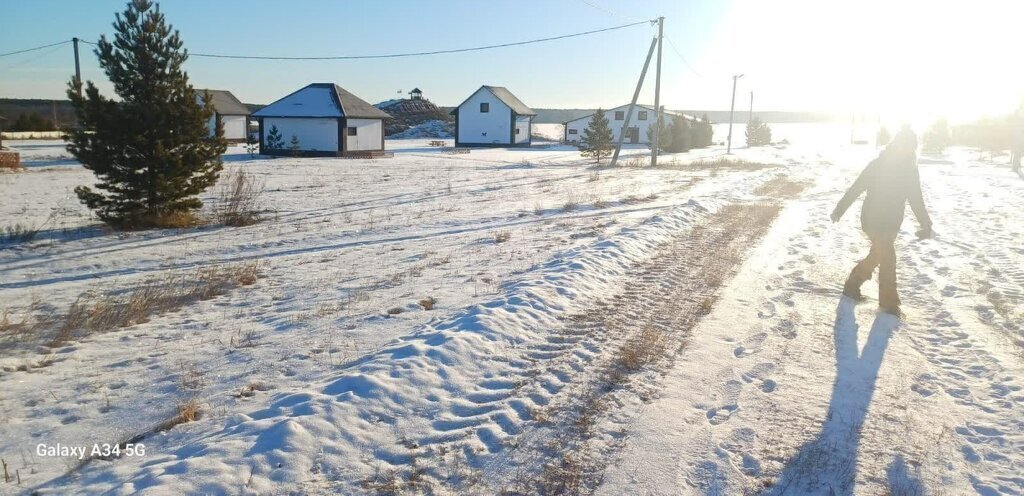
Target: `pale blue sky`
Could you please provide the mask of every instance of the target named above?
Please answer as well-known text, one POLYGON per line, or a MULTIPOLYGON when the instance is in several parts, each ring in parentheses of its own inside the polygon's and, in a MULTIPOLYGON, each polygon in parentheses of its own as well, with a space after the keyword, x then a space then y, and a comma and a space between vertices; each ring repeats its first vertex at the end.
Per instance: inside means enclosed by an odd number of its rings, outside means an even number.
MULTIPOLYGON (((736 104, 742 109, 755 89, 757 109, 766 110, 890 110, 911 113, 995 112, 1015 105, 1021 94, 1021 64, 1008 61, 1011 34, 1024 13, 1023 2, 899 0, 820 1, 816 0, 434 0, 336 0, 164 0, 160 5, 191 51, 250 55, 315 56, 371 54, 448 49, 526 40, 614 26, 661 15, 666 17, 663 77, 663 102, 670 108, 728 109, 732 73, 743 72, 736 104), (680 61, 676 49, 687 58, 695 72, 680 61)), ((340 61, 256 61, 191 58, 186 67, 195 86, 231 90, 245 102, 268 103, 311 82, 336 82, 371 102, 382 101, 418 85, 438 105, 455 105, 482 84, 506 86, 531 107, 611 107, 629 100, 655 28, 638 26, 610 32, 540 44, 469 53, 380 60, 340 61)), ((101 33, 111 34, 113 14, 124 9, 125 0, 0 0, 5 29, 0 30, 0 53, 46 44, 75 36, 95 41, 101 33)), ((0 59, 0 97, 61 98, 73 68, 70 45, 0 59)), ((104 82, 90 47, 83 45, 83 78, 104 82)), ((652 102, 653 79, 648 79, 641 101, 652 102)))

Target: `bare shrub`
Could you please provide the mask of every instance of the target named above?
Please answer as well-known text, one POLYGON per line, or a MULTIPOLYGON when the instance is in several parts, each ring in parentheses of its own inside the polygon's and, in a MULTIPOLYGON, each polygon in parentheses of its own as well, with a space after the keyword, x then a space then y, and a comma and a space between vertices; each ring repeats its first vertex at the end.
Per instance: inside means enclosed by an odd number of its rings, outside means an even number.
POLYGON ((509 241, 511 238, 511 232, 507 230, 503 230, 498 232, 494 234, 494 243, 503 243, 509 241))
POLYGON ((217 221, 229 226, 238 227, 256 224, 261 221, 262 200, 265 189, 265 184, 253 174, 237 169, 222 176, 218 186, 217 195, 217 206, 215 210, 215 217, 217 221))

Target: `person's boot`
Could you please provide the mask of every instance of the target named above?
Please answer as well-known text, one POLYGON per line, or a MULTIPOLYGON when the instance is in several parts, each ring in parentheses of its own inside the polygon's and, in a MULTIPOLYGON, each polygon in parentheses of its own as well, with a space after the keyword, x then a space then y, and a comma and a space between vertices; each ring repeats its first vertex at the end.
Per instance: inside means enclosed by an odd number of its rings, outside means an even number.
POLYGON ((860 285, 856 283, 856 282, 853 277, 847 280, 845 284, 844 283, 843 295, 852 299, 858 303, 866 301, 867 299, 862 293, 860 289, 860 285))
POLYGON ((899 306, 893 306, 880 306, 879 311, 893 316, 897 318, 902 320, 905 316, 901 310, 899 306))

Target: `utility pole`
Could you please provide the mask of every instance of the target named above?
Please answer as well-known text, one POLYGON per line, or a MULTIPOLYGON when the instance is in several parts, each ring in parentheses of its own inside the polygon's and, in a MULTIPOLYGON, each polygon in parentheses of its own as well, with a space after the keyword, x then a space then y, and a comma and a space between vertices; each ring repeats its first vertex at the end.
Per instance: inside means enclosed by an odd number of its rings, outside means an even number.
POLYGON ((748 127, 753 117, 753 109, 754 93, 752 90, 750 93, 750 105, 748 115, 748 127))
POLYGON ((652 42, 647 56, 630 105, 626 114, 624 122, 621 129, 617 145, 610 164, 611 168, 615 166, 617 162, 627 130, 628 130, 631 119, 644 79, 656 46, 658 39, 654 38, 652 42))
POLYGON ((75 64, 75 79, 77 90, 79 97, 83 96, 82 95, 82 89, 80 68, 79 53, 79 40, 76 36, 72 38, 73 43, 75 64))
POLYGON ((656 75, 655 82, 655 89, 654 106, 656 111, 655 132, 652 141, 651 166, 657 166, 657 160, 660 146, 659 141, 663 121, 662 114, 662 109, 660 105, 660 89, 662 58, 663 30, 664 16, 657 19, 658 25, 656 75))
POLYGON ((733 80, 732 97, 731 102, 729 123, 727 143, 727 154, 731 154, 731 145, 733 122, 733 118, 735 103, 735 96, 737 81, 740 78, 745 74, 740 74, 738 75, 733 75, 733 80))

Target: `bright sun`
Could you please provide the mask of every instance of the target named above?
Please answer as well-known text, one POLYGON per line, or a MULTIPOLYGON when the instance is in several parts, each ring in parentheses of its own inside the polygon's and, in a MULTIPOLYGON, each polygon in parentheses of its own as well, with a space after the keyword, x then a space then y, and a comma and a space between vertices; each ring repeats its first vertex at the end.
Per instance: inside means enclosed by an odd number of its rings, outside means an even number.
POLYGON ((702 60, 722 73, 746 72, 748 85, 758 90, 763 102, 775 102, 778 108, 818 108, 857 113, 882 114, 886 119, 920 123, 942 116, 960 120, 988 114, 1008 113, 1017 107, 1024 96, 1024 68, 1019 54, 1024 16, 1024 2, 1000 0, 953 1, 949 0, 864 0, 852 1, 780 0, 775 2, 736 0, 702 60))

